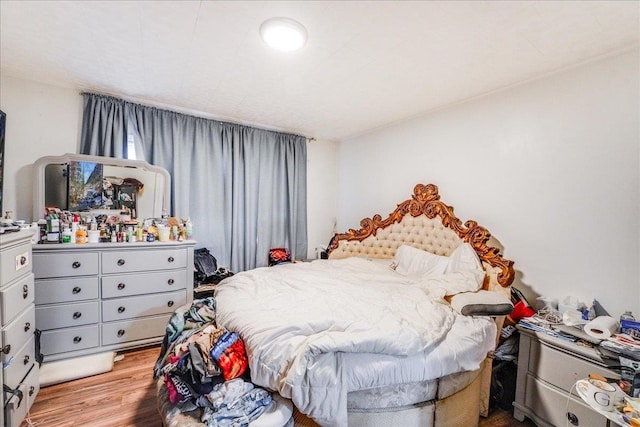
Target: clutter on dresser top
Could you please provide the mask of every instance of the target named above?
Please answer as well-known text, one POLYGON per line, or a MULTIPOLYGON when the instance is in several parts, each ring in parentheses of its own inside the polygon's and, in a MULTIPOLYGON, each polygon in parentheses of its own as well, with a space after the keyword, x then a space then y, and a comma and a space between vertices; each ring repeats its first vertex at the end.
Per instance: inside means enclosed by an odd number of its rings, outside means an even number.
POLYGON ((81 244, 88 243, 121 243, 186 241, 193 239, 193 225, 190 217, 171 217, 164 213, 161 218, 147 218, 143 220, 132 217, 130 212, 125 210, 118 213, 97 211, 81 212, 64 211, 54 207, 46 207, 44 214, 44 218, 36 223, 38 230, 36 238, 38 243, 60 243, 64 244, 69 243, 81 244))

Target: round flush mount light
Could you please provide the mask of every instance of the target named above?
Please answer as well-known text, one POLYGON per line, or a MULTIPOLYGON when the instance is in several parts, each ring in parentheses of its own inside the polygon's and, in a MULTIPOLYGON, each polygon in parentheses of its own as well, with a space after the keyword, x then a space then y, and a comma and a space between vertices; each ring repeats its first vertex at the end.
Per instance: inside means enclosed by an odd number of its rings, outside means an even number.
POLYGON ((266 44, 275 49, 285 51, 294 51, 303 47, 306 42, 307 36, 306 28, 298 22, 289 18, 278 17, 269 19, 263 22, 260 27, 260 35, 266 44))

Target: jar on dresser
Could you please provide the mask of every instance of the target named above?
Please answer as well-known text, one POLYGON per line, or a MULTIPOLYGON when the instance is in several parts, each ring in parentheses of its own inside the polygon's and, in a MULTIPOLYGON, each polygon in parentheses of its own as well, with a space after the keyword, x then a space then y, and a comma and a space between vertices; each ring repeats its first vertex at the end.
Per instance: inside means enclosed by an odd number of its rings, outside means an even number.
POLYGON ((36 362, 35 339, 34 278, 32 267, 31 230, 23 230, 16 232, 8 232, 0 235, 0 318, 2 322, 0 338, 3 368, 0 372, 0 379, 5 392, 0 394, 5 416, 0 417, 0 426, 12 427, 20 425, 34 401, 39 390, 38 367, 36 362))
POLYGON ((33 247, 33 267, 35 275, 35 303, 36 323, 41 332, 41 348, 45 363, 105 352, 144 346, 161 342, 170 316, 177 307, 193 299, 193 248, 196 241, 170 242, 105 243, 87 244, 40 244, 33 247))

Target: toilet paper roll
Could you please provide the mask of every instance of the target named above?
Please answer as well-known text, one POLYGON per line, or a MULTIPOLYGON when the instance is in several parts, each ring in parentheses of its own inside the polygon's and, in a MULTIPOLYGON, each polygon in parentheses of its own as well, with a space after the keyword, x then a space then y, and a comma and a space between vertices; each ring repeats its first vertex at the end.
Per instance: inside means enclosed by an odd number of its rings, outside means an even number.
POLYGON ((584 325, 584 332, 590 336, 594 338, 601 339, 606 339, 616 332, 618 325, 617 320, 612 317, 608 316, 598 316, 598 317, 584 325))

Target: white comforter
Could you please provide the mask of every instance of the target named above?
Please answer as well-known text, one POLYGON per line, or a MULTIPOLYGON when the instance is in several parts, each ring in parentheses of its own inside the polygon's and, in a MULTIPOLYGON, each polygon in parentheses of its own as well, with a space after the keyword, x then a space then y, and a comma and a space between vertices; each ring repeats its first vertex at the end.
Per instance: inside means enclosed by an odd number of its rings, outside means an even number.
MULTIPOLYGON (((218 325, 239 332, 245 343, 250 362, 251 378, 254 383, 275 390, 293 401, 297 408, 324 426, 347 426, 347 392, 359 388, 354 382, 376 386, 376 370, 365 370, 372 377, 354 379, 343 370, 345 353, 360 353, 366 358, 369 353, 403 357, 421 355, 437 345, 452 327, 455 315, 448 305, 437 302, 429 297, 429 290, 419 280, 396 273, 386 265, 359 258, 324 260, 262 268, 240 273, 222 282, 215 291, 218 325)), ((453 372, 438 372, 443 375, 453 372)))

